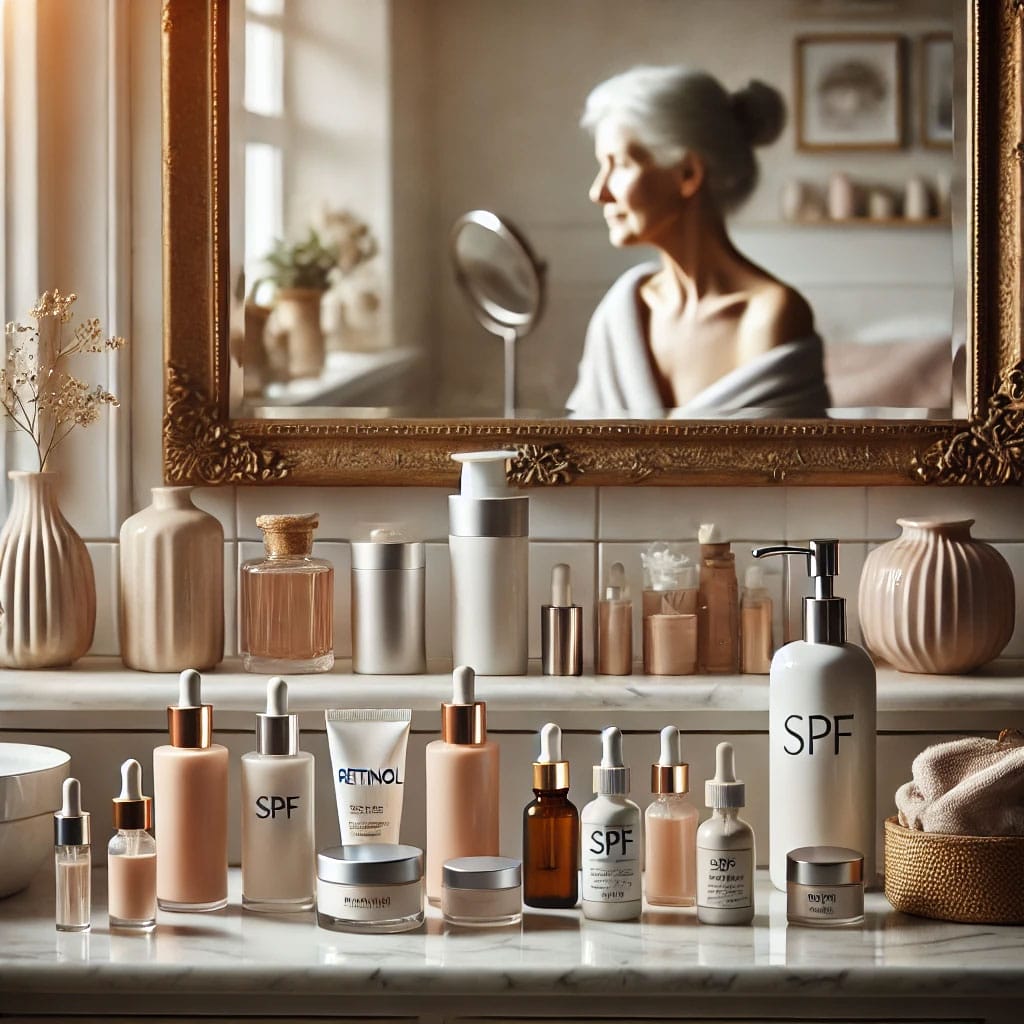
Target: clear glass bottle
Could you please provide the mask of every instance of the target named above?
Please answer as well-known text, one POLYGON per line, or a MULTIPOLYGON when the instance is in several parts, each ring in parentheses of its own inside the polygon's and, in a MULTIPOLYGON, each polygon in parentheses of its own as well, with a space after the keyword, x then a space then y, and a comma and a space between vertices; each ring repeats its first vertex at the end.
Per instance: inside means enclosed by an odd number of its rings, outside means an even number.
POLYGON ((333 618, 334 570, 329 561, 312 557, 313 534, 318 524, 318 514, 266 515, 257 517, 257 525, 264 533, 266 557, 247 561, 240 568, 240 600, 239 645, 244 669, 249 672, 298 674, 329 671, 334 665, 333 618))
POLYGON ((658 762, 651 765, 651 788, 656 798, 645 811, 646 891, 648 903, 657 906, 693 906, 696 901, 696 834, 699 814, 696 807, 687 799, 689 766, 682 759, 679 729, 667 725, 661 732, 661 748, 658 762))
POLYGON ((741 672, 749 674, 769 674, 773 653, 772 620, 772 601, 764 581, 764 573, 760 566, 749 566, 746 570, 740 604, 741 672))
POLYGON ((701 524, 698 535, 701 559, 698 621, 699 625, 698 652, 700 672, 714 674, 737 674, 740 668, 739 615, 739 591, 735 565, 735 557, 728 542, 723 540, 719 528, 714 524, 701 524))
POLYGON ((55 925, 58 931, 80 932, 89 930, 91 923, 91 835, 90 814, 81 810, 81 788, 78 778, 69 778, 64 781, 62 808, 54 816, 55 873, 56 887, 55 925))
POLYGON ((629 587, 626 579, 625 568, 620 561, 611 566, 604 592, 604 598, 598 603, 596 668, 598 675, 628 675, 632 673, 633 650, 633 613, 629 587))
POLYGON ((110 928, 123 931, 148 932, 155 928, 157 903, 156 890, 156 842, 147 830, 152 826, 152 798, 142 795, 142 767, 136 759, 129 759, 123 763, 121 770, 122 784, 120 795, 113 800, 113 821, 116 833, 108 843, 108 911, 110 928))

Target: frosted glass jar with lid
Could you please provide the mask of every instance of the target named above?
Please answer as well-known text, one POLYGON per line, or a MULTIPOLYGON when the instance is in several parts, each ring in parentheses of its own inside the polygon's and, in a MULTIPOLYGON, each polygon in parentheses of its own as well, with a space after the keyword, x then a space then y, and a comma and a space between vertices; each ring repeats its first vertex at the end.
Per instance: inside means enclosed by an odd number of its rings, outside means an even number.
POLYGON ((445 921, 458 925, 481 926, 508 925, 519 923, 522 916, 521 862, 515 859, 500 857, 462 857, 445 861, 443 868, 442 909, 445 921))
POLYGON ((860 924, 864 918, 864 857, 857 851, 848 848, 823 846, 799 848, 788 852, 786 860, 787 894, 787 919, 788 923, 816 927, 830 927, 860 924))
POLYGON ((363 933, 392 933, 413 930, 423 923, 423 857, 420 848, 399 844, 374 843, 324 849, 317 855, 317 920, 320 927, 330 930, 363 933))

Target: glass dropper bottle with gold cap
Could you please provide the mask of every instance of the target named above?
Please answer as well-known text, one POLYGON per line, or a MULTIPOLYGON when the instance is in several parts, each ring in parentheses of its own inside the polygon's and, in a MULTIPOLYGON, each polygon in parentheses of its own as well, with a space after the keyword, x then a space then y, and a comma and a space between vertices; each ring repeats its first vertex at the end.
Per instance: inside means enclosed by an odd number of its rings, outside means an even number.
POLYGON ((318 513, 288 515, 260 515, 256 524, 264 533, 265 557, 245 561, 240 568, 240 609, 239 644, 244 670, 266 674, 328 672, 334 665, 333 621, 334 571, 330 561, 312 557, 313 536, 318 524, 318 513))

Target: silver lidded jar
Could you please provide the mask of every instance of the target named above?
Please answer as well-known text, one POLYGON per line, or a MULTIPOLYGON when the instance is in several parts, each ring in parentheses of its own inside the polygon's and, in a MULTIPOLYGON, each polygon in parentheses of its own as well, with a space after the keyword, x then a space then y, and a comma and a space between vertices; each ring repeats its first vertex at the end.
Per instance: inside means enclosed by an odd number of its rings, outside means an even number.
POLYGON ((831 927, 860 924, 864 919, 864 856, 858 851, 841 847, 819 846, 799 848, 789 851, 786 858, 787 896, 787 919, 790 924, 818 927, 831 927))
POLYGON ((425 606, 425 547, 424 543, 406 540, 398 531, 380 528, 372 531, 368 541, 352 541, 351 616, 353 671, 360 674, 419 674, 426 672, 424 610, 425 606))

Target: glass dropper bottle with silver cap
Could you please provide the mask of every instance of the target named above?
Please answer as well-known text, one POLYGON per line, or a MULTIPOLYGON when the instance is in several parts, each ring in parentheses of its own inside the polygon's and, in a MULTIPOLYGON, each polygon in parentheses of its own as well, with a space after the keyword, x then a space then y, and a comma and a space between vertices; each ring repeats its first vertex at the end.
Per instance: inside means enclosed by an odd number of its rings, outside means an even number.
POLYGON ((87 931, 91 925, 91 830, 90 813, 82 810, 80 781, 75 778, 67 778, 63 784, 61 809, 54 814, 54 831, 56 890, 55 924, 58 931, 87 931))

